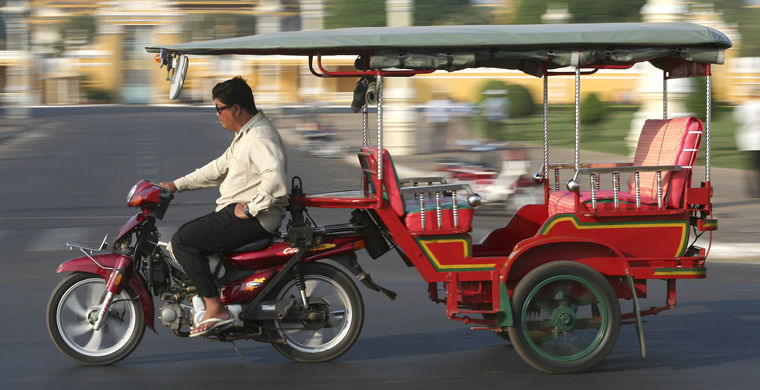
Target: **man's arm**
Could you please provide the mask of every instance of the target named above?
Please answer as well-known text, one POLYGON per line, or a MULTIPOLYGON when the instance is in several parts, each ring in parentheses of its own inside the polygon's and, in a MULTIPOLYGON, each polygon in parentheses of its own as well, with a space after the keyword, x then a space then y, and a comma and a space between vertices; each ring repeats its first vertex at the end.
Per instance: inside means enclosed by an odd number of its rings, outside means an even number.
POLYGON ((261 181, 252 199, 247 205, 251 215, 256 216, 259 211, 269 209, 277 200, 287 196, 287 191, 285 157, 279 140, 261 136, 251 148, 250 155, 258 168, 261 176, 261 181))
POLYGON ((174 180, 173 184, 175 185, 176 191, 184 191, 212 187, 220 185, 226 176, 228 169, 229 156, 231 152, 229 147, 223 155, 200 168, 178 179, 174 180))

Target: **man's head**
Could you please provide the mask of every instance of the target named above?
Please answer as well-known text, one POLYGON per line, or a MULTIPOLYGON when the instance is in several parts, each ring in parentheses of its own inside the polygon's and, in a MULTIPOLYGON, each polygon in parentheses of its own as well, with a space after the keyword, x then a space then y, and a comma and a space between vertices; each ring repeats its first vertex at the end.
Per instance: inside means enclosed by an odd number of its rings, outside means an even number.
POLYGON ((212 93, 219 123, 226 129, 237 132, 258 112, 255 106, 252 91, 245 81, 241 77, 236 77, 218 84, 213 87, 212 93))
POLYGON ((252 115, 257 113, 251 88, 246 82, 245 80, 238 76, 220 83, 216 84, 212 90, 212 96, 214 100, 218 100, 226 106, 238 105, 242 109, 252 115))

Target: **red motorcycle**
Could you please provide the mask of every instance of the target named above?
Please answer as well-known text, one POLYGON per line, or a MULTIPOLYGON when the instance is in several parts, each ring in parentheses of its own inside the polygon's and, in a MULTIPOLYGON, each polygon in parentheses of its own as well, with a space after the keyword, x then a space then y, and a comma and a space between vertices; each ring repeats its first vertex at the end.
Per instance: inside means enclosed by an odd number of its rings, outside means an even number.
MULTIPOLYGON (((346 352, 357 339, 363 325, 364 311, 361 294, 349 276, 339 268, 319 261, 330 258, 352 272, 368 287, 394 299, 396 294, 375 284, 358 263, 355 252, 367 246, 371 256, 377 257, 389 249, 365 211, 356 210, 350 223, 319 227, 310 218, 306 220, 300 200, 303 196, 300 179, 294 177, 287 234, 274 239, 255 241, 231 252, 209 255, 209 265, 218 287, 222 300, 234 317, 234 322, 203 337, 209 340, 219 341, 252 340, 271 343, 278 352, 295 361, 318 362, 331 360, 346 352)), ((69 358, 83 365, 108 365, 125 358, 137 347, 147 326, 154 331, 154 295, 163 302, 158 318, 178 336, 185 337, 204 314, 203 300, 195 295, 195 288, 171 254, 170 245, 159 240, 156 222, 163 218, 173 196, 168 190, 143 179, 133 187, 127 198, 128 206, 141 208, 139 212, 127 221, 117 233, 111 250, 107 250, 106 237, 98 249, 69 243, 69 248, 82 250, 84 256, 65 261, 57 269, 57 273, 72 272, 53 291, 47 307, 47 327, 56 347, 69 358)))

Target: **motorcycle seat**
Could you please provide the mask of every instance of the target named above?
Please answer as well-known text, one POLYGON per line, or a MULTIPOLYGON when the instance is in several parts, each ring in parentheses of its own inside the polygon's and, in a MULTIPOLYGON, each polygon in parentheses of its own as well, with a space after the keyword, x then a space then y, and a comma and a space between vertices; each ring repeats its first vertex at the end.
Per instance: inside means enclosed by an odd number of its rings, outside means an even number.
POLYGON ((272 243, 275 237, 272 236, 264 238, 261 238, 249 243, 242 246, 231 251, 232 254, 237 254, 242 253, 259 251, 268 248, 272 243))

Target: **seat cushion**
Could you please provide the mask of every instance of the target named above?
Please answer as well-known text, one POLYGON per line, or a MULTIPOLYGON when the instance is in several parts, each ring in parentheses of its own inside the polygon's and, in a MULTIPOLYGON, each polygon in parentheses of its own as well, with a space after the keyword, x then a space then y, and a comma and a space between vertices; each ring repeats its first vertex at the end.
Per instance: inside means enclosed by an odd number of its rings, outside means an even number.
MULTIPOLYGON (((399 180, 391 157, 387 150, 383 148, 382 153, 382 169, 383 173, 382 184, 383 187, 382 196, 386 198, 394 212, 400 217, 405 213, 403 200, 401 199, 399 180)), ((370 154, 369 160, 360 154, 359 158, 362 168, 373 172, 377 172, 377 159, 378 153, 377 148, 367 147, 363 147, 362 151, 370 154)), ((369 183, 370 187, 374 187, 372 183, 373 177, 370 177, 369 183)), ((376 192, 374 188, 370 189, 374 192, 376 192)))
POLYGON ((451 198, 445 197, 441 199, 441 223, 439 227, 437 215, 435 199, 427 199, 424 206, 425 228, 422 228, 422 214, 418 200, 409 200, 405 201, 405 206, 408 211, 404 217, 404 223, 411 233, 438 234, 448 234, 466 232, 471 231, 472 221, 474 210, 464 199, 458 199, 457 206, 458 224, 454 224, 453 203, 451 198))
MULTIPOLYGON (((548 211, 549 215, 575 212, 574 193, 569 191, 555 191, 549 196, 548 211)), ((614 203, 613 191, 597 191, 597 204, 596 211, 610 211, 615 210, 614 203)), ((618 210, 636 210, 635 195, 625 192, 618 192, 619 203, 618 210)), ((582 191, 580 194, 580 201, 586 211, 594 211, 591 199, 591 191, 582 191)), ((658 209, 657 200, 643 196, 640 198, 641 210, 654 210, 658 209)))
MULTIPOLYGON (((697 117, 683 117, 664 120, 650 119, 646 121, 640 135, 633 162, 633 166, 678 165, 684 167, 692 167, 696 160, 701 141, 702 123, 697 117)), ((680 207, 686 183, 690 181, 691 173, 690 168, 684 168, 680 171, 674 172, 663 172, 662 177, 664 200, 667 206, 674 208, 680 207)), ((640 172, 640 192, 643 197, 656 198, 657 187, 656 172, 640 172)), ((628 181, 628 192, 633 193, 635 189, 635 176, 631 174, 628 181)))

